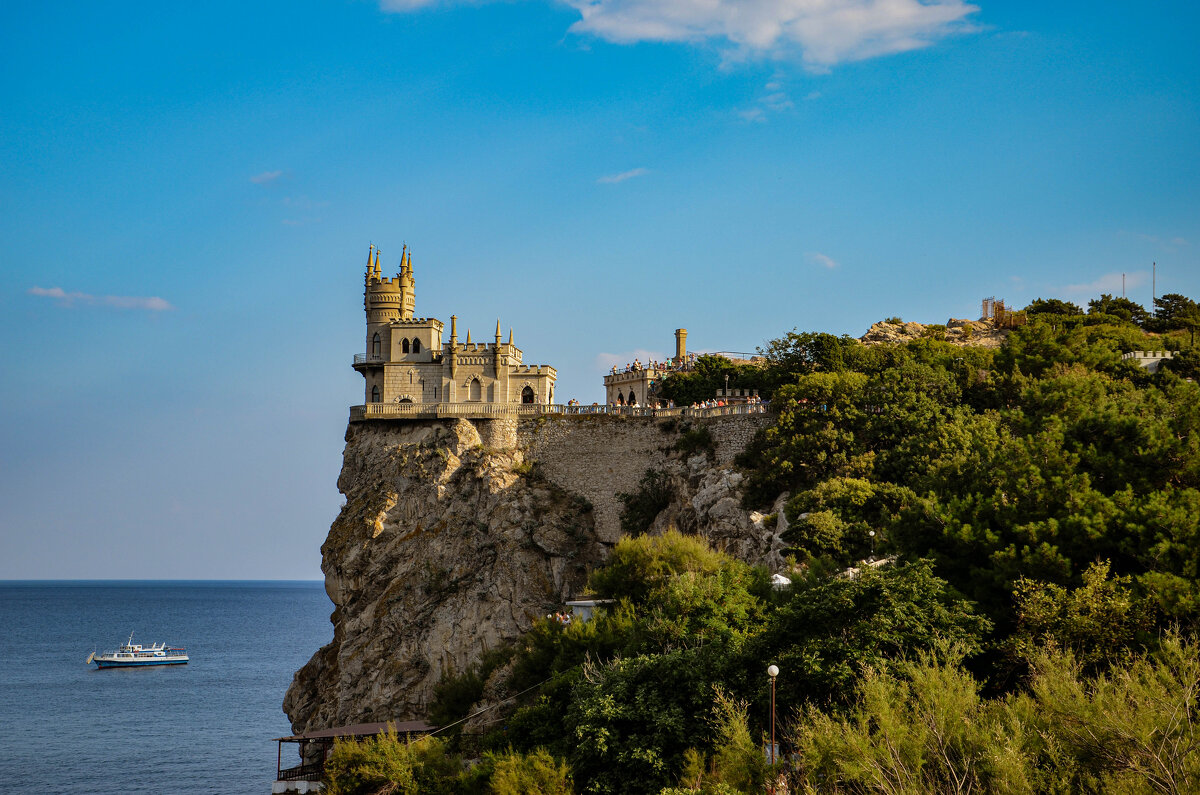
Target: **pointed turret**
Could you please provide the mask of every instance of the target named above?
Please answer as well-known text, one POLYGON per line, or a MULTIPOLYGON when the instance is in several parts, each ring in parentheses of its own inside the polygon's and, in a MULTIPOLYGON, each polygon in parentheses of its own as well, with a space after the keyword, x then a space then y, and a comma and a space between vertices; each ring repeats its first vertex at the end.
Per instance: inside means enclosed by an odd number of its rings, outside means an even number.
POLYGON ((373 276, 377 279, 381 279, 380 257, 381 249, 375 249, 375 253, 373 269, 373 276))
POLYGON ((508 345, 511 346, 513 345, 513 332, 512 327, 510 327, 508 339, 508 345))
POLYGON ((369 247, 366 276, 369 281, 373 274, 373 268, 372 263, 374 252, 373 242, 369 247))
POLYGON ((499 319, 497 319, 495 331, 495 341, 498 347, 501 341, 501 328, 499 319))
POLYGON ((401 318, 410 319, 414 317, 415 307, 415 280, 413 274, 411 259, 411 252, 407 248, 407 244, 404 244, 400 266, 400 271, 398 275, 401 293, 401 318))
POLYGON ((467 332, 466 341, 466 345, 470 345, 472 344, 472 340, 471 333, 470 329, 468 328, 467 332))

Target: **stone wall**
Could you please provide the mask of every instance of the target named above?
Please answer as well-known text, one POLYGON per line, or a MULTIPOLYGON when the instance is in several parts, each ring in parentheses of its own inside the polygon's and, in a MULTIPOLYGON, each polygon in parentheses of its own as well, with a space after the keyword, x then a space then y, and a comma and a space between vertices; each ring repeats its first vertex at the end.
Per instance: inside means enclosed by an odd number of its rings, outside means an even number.
POLYGON ((621 493, 634 493, 647 469, 663 470, 675 455, 674 447, 680 436, 681 429, 689 425, 708 429, 715 443, 715 464, 727 468, 758 430, 774 421, 772 415, 758 415, 737 415, 685 421, 614 415, 544 416, 519 420, 516 431, 516 442, 527 460, 535 464, 543 476, 554 485, 586 498, 594 507, 597 535, 604 543, 615 543, 620 536, 621 493))

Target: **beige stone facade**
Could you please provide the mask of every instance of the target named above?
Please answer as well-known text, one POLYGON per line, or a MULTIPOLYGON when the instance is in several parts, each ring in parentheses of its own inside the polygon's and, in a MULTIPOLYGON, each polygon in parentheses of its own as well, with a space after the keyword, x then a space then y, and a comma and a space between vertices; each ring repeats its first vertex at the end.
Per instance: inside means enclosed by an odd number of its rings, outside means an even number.
POLYGON ((605 400, 608 405, 621 406, 645 406, 654 401, 653 388, 662 379, 672 372, 688 369, 695 356, 689 358, 686 348, 687 329, 675 329, 676 348, 674 357, 667 362, 649 362, 643 363, 636 361, 623 368, 614 367, 611 373, 604 376, 605 400))
POLYGON ((366 321, 366 353, 355 356, 353 367, 365 377, 365 403, 553 403, 556 369, 548 365, 524 365, 522 351, 513 344, 512 329, 503 343, 498 320, 493 342, 473 342, 469 330, 465 342, 457 340, 457 316, 451 316, 449 339, 443 341, 444 325, 440 319, 415 317, 415 282, 410 252, 403 250, 399 272, 393 279, 381 276, 380 254, 373 246, 369 251, 364 294, 366 321))

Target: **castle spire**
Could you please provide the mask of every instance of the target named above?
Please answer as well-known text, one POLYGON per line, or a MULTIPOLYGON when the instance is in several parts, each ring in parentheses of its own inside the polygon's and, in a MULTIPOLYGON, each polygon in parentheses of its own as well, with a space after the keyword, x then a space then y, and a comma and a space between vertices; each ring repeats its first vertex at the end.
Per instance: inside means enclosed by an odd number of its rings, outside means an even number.
POLYGON ((374 276, 381 279, 380 258, 381 249, 375 249, 374 268, 374 276))
POLYGON ((468 345, 472 344, 471 332, 469 328, 468 327, 466 339, 466 344, 468 345))
POLYGON ((368 279, 373 275, 372 260, 374 252, 374 247, 372 242, 369 247, 368 257, 367 264, 367 277, 368 279))
POLYGON ((498 346, 501 340, 501 328, 499 319, 497 319, 495 333, 495 341, 498 346))
POLYGON ((510 327, 508 339, 508 345, 513 345, 513 332, 512 327, 510 327))
POLYGON ((402 275, 405 271, 407 252, 407 244, 403 243, 402 254, 400 262, 400 271, 402 275))

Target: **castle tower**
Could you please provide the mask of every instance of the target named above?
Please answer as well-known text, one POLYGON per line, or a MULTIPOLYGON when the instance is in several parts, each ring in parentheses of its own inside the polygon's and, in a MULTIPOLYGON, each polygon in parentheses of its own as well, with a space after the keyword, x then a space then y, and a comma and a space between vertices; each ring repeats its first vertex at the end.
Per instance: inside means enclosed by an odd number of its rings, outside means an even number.
POLYGON ((405 244, 402 256, 399 277, 401 294, 400 315, 401 319, 413 319, 415 306, 415 280, 411 260, 411 255, 405 244))
MULTIPOLYGON (((522 364, 522 352, 513 345, 511 329, 507 346, 501 340, 501 327, 497 319, 493 343, 475 342, 469 329, 464 343, 459 343, 456 315, 450 318, 449 340, 442 340, 443 324, 436 318, 415 316, 415 275, 410 253, 405 245, 397 274, 391 278, 382 275, 382 253, 373 245, 369 248, 364 291, 364 307, 367 331, 365 354, 355 354, 353 368, 364 376, 366 413, 376 416, 387 415, 386 407, 408 404, 550 402, 557 371, 548 365, 528 366, 522 364)), ((410 416, 402 409, 391 409, 398 416, 410 416)))

